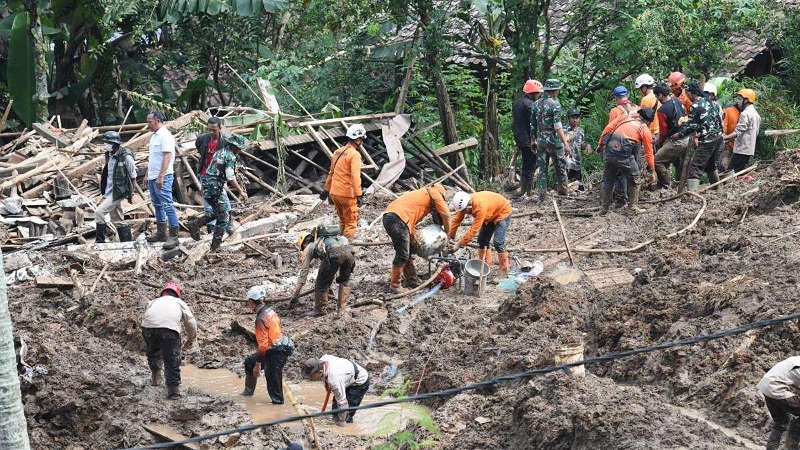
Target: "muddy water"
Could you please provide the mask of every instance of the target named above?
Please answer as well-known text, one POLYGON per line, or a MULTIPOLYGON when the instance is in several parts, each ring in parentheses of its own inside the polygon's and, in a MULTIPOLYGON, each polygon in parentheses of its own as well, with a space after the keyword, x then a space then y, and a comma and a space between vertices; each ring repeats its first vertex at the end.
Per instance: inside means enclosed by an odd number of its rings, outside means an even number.
MULTIPOLYGON (((211 395, 228 398, 233 402, 241 405, 249 412, 254 423, 272 421, 297 414, 287 397, 283 405, 273 405, 266 391, 266 383, 263 376, 259 378, 255 395, 251 397, 240 396, 245 381, 227 369, 200 369, 193 365, 181 366, 181 378, 183 387, 196 389, 211 395)), ((404 428, 409 419, 419 417, 418 407, 402 404, 358 411, 354 418, 354 423, 341 427, 336 426, 329 417, 315 419, 316 429, 327 429, 337 433, 351 435, 365 435, 393 433, 404 428)), ((325 396, 325 390, 321 382, 302 381, 288 386, 295 398, 308 413, 321 411, 325 396)), ((379 396, 367 395, 362 402, 363 405, 380 401, 379 396)), ((331 409, 332 398, 327 408, 331 409)))

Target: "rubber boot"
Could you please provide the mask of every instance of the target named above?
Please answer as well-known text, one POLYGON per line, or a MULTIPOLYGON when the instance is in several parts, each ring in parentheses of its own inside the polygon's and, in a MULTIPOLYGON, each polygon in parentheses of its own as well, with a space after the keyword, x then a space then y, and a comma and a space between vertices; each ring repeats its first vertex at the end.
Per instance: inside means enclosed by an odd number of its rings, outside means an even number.
POLYGON ((510 268, 509 253, 507 252, 498 252, 498 260, 499 262, 497 278, 500 279, 504 279, 508 276, 509 268, 510 268))
POLYGON ((539 188, 538 191, 538 199, 539 203, 543 203, 545 201, 546 193, 546 189, 542 188, 539 188))
POLYGON ((122 225, 117 228, 118 235, 120 243, 121 242, 128 242, 132 241, 132 236, 131 227, 127 225, 122 225))
POLYGON ((169 385, 167 386, 168 392, 168 399, 179 399, 181 396, 179 385, 169 385))
POLYGON ((391 292, 396 293, 402 293, 403 291, 401 284, 401 277, 404 267, 405 266, 395 266, 393 265, 391 270, 390 283, 390 288, 391 292))
MULTIPOLYGON (((713 184, 718 182, 721 179, 717 170, 708 173, 709 184, 713 184)), ((717 190, 718 188, 719 187, 715 187, 711 189, 717 190)))
POLYGON ((601 191, 601 196, 600 200, 601 204, 600 215, 605 215, 608 213, 610 206, 612 202, 613 191, 602 186, 601 191))
POLYGON ((163 374, 163 370, 162 368, 158 368, 154 370, 151 369, 151 378, 150 382, 151 386, 157 386, 161 385, 163 379, 162 374, 163 374))
POLYGON ((314 292, 314 310, 313 312, 315 316, 320 316, 324 315, 324 309, 327 305, 328 299, 328 295, 327 291, 318 291, 318 290, 314 292))
POLYGON ((766 450, 778 450, 780 447, 780 443, 784 433, 784 430, 776 428, 773 428, 768 437, 766 445, 766 450))
POLYGON ((556 191, 557 195, 562 196, 567 196, 568 194, 568 190, 567 183, 563 182, 556 184, 556 191))
POLYGON ((418 276, 412 259, 410 257, 403 267, 403 272, 405 287, 412 288, 419 286, 421 282, 418 276))
POLYGON ((167 222, 157 222, 156 224, 157 230, 155 234, 146 237, 146 241, 150 243, 163 242, 167 240, 167 222))
POLYGON ((688 179, 687 180, 687 189, 690 193, 691 192, 697 193, 699 191, 700 179, 694 178, 690 178, 688 179))
POLYGON ((105 238, 106 238, 107 227, 106 223, 96 222, 96 243, 104 243, 106 242, 105 238))
POLYGON ((162 248, 165 250, 171 250, 179 246, 178 235, 179 231, 179 227, 177 226, 175 227, 169 227, 169 237, 165 242, 162 248))
POLYGON ((785 446, 786 450, 800 450, 800 421, 798 421, 798 418, 793 418, 790 422, 786 439, 785 446))
MULTIPOLYGON (((206 224, 206 229, 208 233, 208 234, 212 234, 214 232, 215 226, 216 225, 212 224, 208 223, 210 224, 206 224)), ((187 224, 187 228, 189 228, 189 224, 187 224)), ((195 237, 193 236, 192 236, 193 238, 195 237)), ((191 235, 191 230, 190 233, 191 235)), ((198 235, 199 237, 199 232, 198 235)), ((196 239, 197 240, 200 238, 196 239)))
POLYGON ((520 187, 519 189, 515 190, 512 194, 512 198, 517 199, 523 198, 529 196, 531 191, 530 187, 520 187))
POLYGON ((221 237, 214 236, 211 243, 210 248, 210 252, 214 252, 214 253, 218 252, 221 246, 222 241, 221 237))
POLYGON ((625 214, 631 216, 644 212, 644 210, 638 207, 640 192, 640 185, 629 185, 627 189, 628 202, 627 206, 625 210, 625 214))
MULTIPOLYGON (((203 225, 207 225, 210 221, 205 215, 201 215, 193 218, 186 224, 186 226, 191 237, 195 240, 201 240, 200 231, 203 225)), ((208 227, 209 233, 213 233, 215 226, 208 227)))
POLYGON ((245 377, 245 387, 240 396, 253 396, 257 385, 258 378, 248 373, 245 377))
POLYGON ((225 231, 227 235, 232 235, 235 230, 234 222, 232 214, 232 212, 229 212, 228 223, 228 224, 225 231))
POLYGON ((338 292, 338 311, 340 312, 344 311, 347 307, 347 300, 351 290, 349 286, 341 285, 340 284, 338 292))

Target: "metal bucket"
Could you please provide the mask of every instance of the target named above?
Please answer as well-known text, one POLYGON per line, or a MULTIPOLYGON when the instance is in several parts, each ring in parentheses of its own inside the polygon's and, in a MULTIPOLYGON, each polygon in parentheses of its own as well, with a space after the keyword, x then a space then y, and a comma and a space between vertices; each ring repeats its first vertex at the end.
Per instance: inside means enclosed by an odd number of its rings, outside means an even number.
MULTIPOLYGON (((577 343, 573 343, 556 349, 554 355, 555 364, 559 365, 577 362, 583 360, 584 347, 583 344, 577 343)), ((585 365, 580 365, 578 366, 573 366, 567 369, 564 369, 565 372, 574 376, 583 377, 585 376, 585 365)))
POLYGON ((473 259, 466 262, 464 270, 464 293, 478 297, 479 297, 485 288, 488 277, 491 271, 490 265, 479 259, 473 259))
POLYGON ((415 232, 414 237, 414 250, 416 255, 426 259, 432 256, 438 255, 444 248, 447 244, 449 238, 440 225, 431 224, 415 232))

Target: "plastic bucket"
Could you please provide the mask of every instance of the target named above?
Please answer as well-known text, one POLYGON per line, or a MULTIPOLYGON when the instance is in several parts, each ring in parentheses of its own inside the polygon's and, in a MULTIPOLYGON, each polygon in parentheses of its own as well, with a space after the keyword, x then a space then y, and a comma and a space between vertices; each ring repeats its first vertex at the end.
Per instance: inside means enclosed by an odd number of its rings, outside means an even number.
POLYGON ((485 288, 488 277, 491 271, 490 265, 481 260, 473 259, 466 262, 464 269, 464 275, 465 285, 464 289, 465 293, 471 295, 479 297, 485 288))
MULTIPOLYGON (((581 344, 574 343, 555 349, 554 356, 555 364, 558 365, 573 363, 583 360, 584 346, 581 344)), ((564 370, 564 372, 576 376, 581 377, 585 377, 585 368, 583 364, 578 366, 574 366, 564 370)))

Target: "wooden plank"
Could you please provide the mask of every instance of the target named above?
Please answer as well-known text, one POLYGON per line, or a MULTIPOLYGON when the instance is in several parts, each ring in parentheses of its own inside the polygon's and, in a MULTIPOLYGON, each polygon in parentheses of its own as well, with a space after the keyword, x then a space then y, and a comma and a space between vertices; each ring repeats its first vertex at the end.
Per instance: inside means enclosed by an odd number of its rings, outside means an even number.
POLYGON ((35 279, 35 283, 36 287, 43 288, 71 288, 75 286, 72 280, 62 277, 38 276, 35 279))
MULTIPOLYGON (((187 439, 187 437, 181 434, 172 428, 166 425, 152 424, 145 424, 142 425, 145 430, 157 437, 168 442, 175 442, 187 439)), ((176 446, 180 448, 199 450, 200 446, 195 443, 190 443, 188 444, 183 444, 176 446)))
POLYGON ((477 139, 473 138, 468 138, 468 139, 456 142, 445 146, 435 150, 434 151, 437 156, 444 156, 449 154, 454 153, 460 152, 468 148, 473 147, 478 145, 477 139))
POLYGON ((69 146, 71 142, 62 136, 55 134, 49 130, 50 127, 43 124, 37 123, 33 123, 32 127, 36 132, 50 142, 54 144, 58 147, 65 147, 69 146))
MULTIPOLYGON (((287 147, 301 146, 316 141, 310 133, 304 133, 306 134, 286 136, 282 137, 281 142, 287 147)), ((258 148, 262 150, 274 150, 277 146, 275 141, 270 139, 265 139, 257 143, 258 148)), ((326 134, 333 138, 345 136, 345 130, 338 127, 327 130, 326 134)), ((374 123, 368 123, 364 124, 365 128, 367 132, 380 131, 381 125, 376 122, 374 123)))
POLYGON ((393 112, 389 113, 381 113, 368 115, 364 115, 330 119, 320 119, 297 123, 293 122, 288 123, 290 127, 300 127, 315 126, 336 124, 343 120, 350 122, 368 121, 391 118, 397 115, 393 112))
POLYGON ((313 138, 322 150, 325 152, 329 159, 332 158, 332 153, 329 147, 325 143, 320 136, 316 131, 311 125, 307 125, 306 128, 309 132, 309 133, 313 138))

